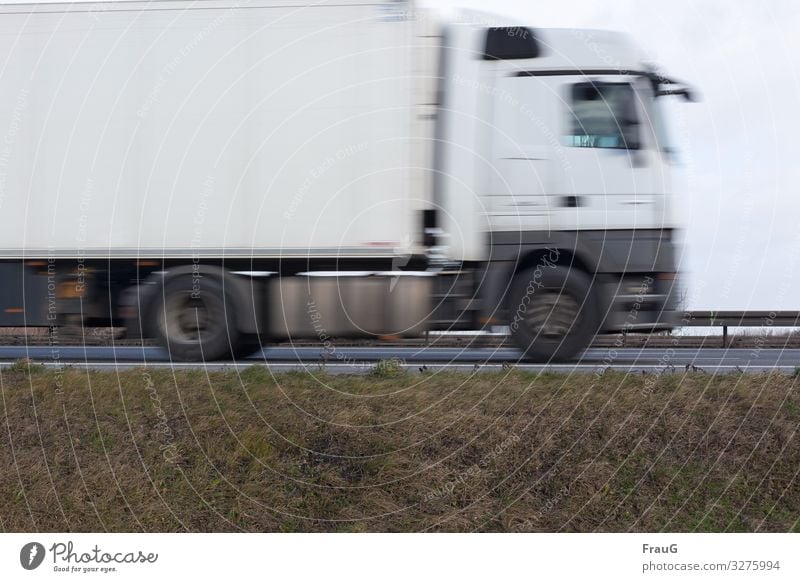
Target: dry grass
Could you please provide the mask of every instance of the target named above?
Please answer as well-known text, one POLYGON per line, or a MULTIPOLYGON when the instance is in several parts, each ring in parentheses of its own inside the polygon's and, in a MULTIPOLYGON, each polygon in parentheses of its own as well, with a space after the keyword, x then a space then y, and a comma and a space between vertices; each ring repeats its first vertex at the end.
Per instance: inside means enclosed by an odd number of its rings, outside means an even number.
POLYGON ((0 531, 662 531, 800 531, 799 429, 800 406, 795 379, 779 375, 710 377, 702 374, 653 376, 593 375, 405 375, 388 370, 366 377, 343 377, 290 374, 274 377, 262 367, 241 373, 163 372, 47 372, 22 365, 2 372, 0 420, 0 531))

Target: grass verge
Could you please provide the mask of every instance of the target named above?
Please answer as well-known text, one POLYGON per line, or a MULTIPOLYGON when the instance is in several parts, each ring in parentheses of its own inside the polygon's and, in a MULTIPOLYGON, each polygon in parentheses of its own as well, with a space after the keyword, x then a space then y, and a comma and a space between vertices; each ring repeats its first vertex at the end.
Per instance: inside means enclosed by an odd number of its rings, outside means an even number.
POLYGON ((0 531, 403 531, 704 531, 800 531, 799 437, 800 407, 795 378, 779 375, 709 377, 703 374, 623 375, 441 374, 407 375, 381 372, 359 377, 294 374, 274 376, 264 368, 209 374, 197 371, 55 372, 19 365, 0 373, 0 531))

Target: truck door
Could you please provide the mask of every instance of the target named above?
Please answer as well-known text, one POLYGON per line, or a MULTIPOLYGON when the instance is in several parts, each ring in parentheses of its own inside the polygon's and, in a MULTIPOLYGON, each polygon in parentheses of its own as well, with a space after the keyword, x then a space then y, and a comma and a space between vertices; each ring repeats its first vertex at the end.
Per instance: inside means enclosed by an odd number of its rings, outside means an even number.
POLYGON ((655 146, 649 121, 646 89, 642 79, 622 75, 610 77, 561 76, 549 77, 557 104, 562 163, 555 168, 554 187, 560 198, 559 207, 572 207, 573 211, 559 213, 558 227, 562 229, 630 229, 659 227, 662 219, 663 193, 658 191, 654 174, 659 172, 659 154, 655 146))
POLYGON ((553 180, 552 159, 557 139, 556 127, 553 122, 552 97, 548 97, 549 88, 541 79, 518 77, 500 69, 493 80, 493 89, 488 100, 491 104, 491 114, 488 126, 491 162, 485 206, 491 231, 547 231, 551 230, 553 180))
POLYGON ((515 74, 506 70, 497 70, 490 95, 491 115, 487 134, 491 147, 492 168, 487 183, 486 211, 492 231, 530 231, 659 228, 663 225, 664 192, 662 160, 657 150, 649 112, 653 96, 646 79, 625 75, 591 77, 567 74, 515 74))

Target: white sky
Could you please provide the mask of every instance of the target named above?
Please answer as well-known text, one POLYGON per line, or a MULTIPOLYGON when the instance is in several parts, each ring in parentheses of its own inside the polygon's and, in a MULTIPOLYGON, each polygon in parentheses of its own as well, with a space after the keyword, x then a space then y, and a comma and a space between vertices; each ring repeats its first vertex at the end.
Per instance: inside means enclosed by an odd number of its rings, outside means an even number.
POLYGON ((682 214, 686 226, 683 268, 686 272, 691 308, 746 309, 800 309, 800 154, 800 3, 796 0, 672 0, 668 2, 568 0, 553 2, 522 0, 429 0, 429 4, 474 8, 519 18, 523 24, 542 27, 578 27, 620 30, 630 33, 667 73, 698 88, 703 100, 698 104, 678 104, 673 110, 672 135, 681 152, 676 187, 682 191, 682 214))
POLYGON ((668 2, 573 0, 544 1, 510 0, 422 0, 441 7, 462 6, 519 18, 522 24, 541 27, 579 27, 621 30, 632 34, 665 72, 698 88, 703 99, 700 104, 681 104, 673 108, 672 137, 681 152, 676 187, 683 192, 681 210, 686 227, 683 265, 688 285, 689 308, 744 309, 800 309, 800 164, 796 159, 800 153, 800 0, 672 0, 668 2))

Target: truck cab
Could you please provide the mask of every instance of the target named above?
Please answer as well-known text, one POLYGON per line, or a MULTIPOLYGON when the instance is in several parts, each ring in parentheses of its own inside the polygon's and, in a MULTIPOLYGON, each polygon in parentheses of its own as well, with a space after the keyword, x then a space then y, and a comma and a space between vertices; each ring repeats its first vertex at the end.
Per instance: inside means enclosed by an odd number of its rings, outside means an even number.
POLYGON ((628 36, 607 31, 527 28, 510 23, 490 28, 468 22, 446 26, 443 38, 442 96, 439 121, 443 159, 434 198, 441 211, 441 226, 450 258, 462 264, 482 264, 483 322, 509 326, 523 351, 537 360, 566 359, 575 356, 596 333, 665 330, 675 325, 677 273, 671 214, 670 152, 663 131, 665 123, 658 101, 669 95, 692 96, 688 89, 650 69, 628 36))

